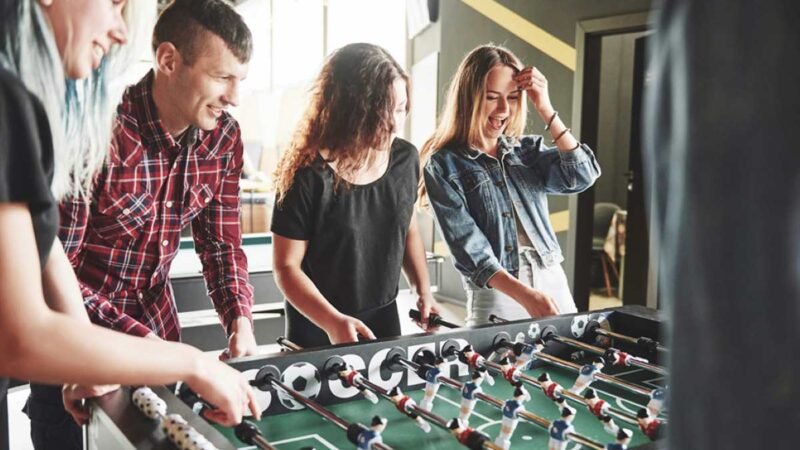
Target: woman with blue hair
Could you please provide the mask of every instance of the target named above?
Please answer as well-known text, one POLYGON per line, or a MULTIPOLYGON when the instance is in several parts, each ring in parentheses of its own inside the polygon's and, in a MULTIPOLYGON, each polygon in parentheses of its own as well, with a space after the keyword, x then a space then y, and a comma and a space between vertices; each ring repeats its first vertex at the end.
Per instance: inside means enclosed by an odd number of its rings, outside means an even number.
MULTIPOLYGON (((207 417, 229 426, 240 422, 245 409, 260 415, 252 391, 240 373, 187 345, 131 337, 90 324, 75 275, 56 235, 58 201, 68 195, 85 195, 108 150, 113 104, 106 81, 114 68, 113 59, 124 60, 121 47, 127 40, 129 20, 137 3, 123 0, 0 0, 0 280, 0 377, 12 377, 50 384, 69 384, 65 388, 65 405, 78 422, 85 422, 89 415, 80 405, 83 398, 103 392, 110 385, 167 384, 181 379, 218 408, 207 417)), ((8 380, 0 379, 0 403, 5 396, 8 380)), ((60 443, 58 448, 68 448, 68 443, 60 443)))

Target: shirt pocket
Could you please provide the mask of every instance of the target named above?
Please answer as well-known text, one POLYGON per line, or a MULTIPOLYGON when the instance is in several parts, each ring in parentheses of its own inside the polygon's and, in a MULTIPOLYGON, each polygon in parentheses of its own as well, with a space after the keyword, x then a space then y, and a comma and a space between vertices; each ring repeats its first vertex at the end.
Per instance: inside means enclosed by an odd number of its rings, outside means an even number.
POLYGON ((115 242, 122 239, 133 240, 139 237, 145 226, 153 216, 153 197, 148 193, 124 193, 112 191, 104 191, 98 199, 97 212, 92 221, 92 226, 99 236, 108 242, 115 242))
POLYGON ((467 206, 472 216, 477 222, 481 223, 496 210, 494 195, 494 184, 489 174, 483 171, 474 171, 458 175, 458 181, 463 188, 467 206))
POLYGON ((202 211, 211 201, 213 197, 213 193, 208 184, 200 184, 190 188, 184 203, 184 208, 182 214, 182 218, 181 223, 182 227, 186 227, 191 221, 199 215, 202 211))

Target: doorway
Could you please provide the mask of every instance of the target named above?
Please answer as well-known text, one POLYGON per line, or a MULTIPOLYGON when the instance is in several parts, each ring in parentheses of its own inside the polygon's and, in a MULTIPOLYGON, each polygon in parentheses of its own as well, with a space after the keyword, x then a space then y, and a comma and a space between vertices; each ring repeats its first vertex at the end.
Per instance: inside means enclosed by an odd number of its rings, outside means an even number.
POLYGON ((572 199, 571 210, 575 212, 568 237, 568 254, 573 256, 573 291, 577 307, 580 311, 589 310, 591 297, 593 306, 638 305, 656 306, 653 271, 649 263, 652 259, 643 186, 641 148, 641 102, 644 84, 646 36, 649 32, 648 13, 634 14, 579 22, 576 40, 578 59, 573 106, 573 121, 582 141, 594 149, 603 173, 593 188, 572 199), (594 221, 596 203, 598 207, 598 224, 594 221), (620 210, 614 214, 612 205, 616 205, 620 210))

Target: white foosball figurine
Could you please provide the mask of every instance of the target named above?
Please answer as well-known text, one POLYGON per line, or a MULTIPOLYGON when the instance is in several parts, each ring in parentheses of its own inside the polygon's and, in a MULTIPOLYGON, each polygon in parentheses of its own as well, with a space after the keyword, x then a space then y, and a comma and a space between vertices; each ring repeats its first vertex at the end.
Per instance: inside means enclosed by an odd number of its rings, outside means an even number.
POLYGON ((568 442, 567 434, 575 432, 572 422, 574 420, 575 410, 569 406, 563 406, 561 414, 561 418, 554 420, 548 430, 549 434, 548 450, 564 450, 568 442))
POLYGON ((523 371, 529 369, 535 360, 536 354, 540 352, 544 349, 544 343, 542 340, 538 340, 531 344, 526 344, 523 342, 519 342, 515 343, 515 354, 517 358, 514 364, 516 368, 523 371))
POLYGON ((485 367, 479 367, 472 371, 471 380, 463 384, 461 391, 461 398, 459 415, 459 419, 467 428, 469 424, 469 419, 474 409, 477 399, 477 395, 482 392, 481 385, 485 379, 486 369, 485 367))
POLYGON ((433 406, 433 402, 440 386, 440 382, 439 378, 443 375, 442 372, 445 363, 444 359, 440 357, 436 357, 435 364, 433 367, 427 366, 420 366, 418 373, 419 376, 424 379, 426 384, 423 398, 420 403, 420 407, 431 412, 433 406))
POLYGON ((667 392, 666 388, 657 388, 652 391, 650 395, 650 399, 646 407, 650 415, 654 417, 658 416, 664 408, 666 403, 667 392))
POLYGON ((416 403, 411 397, 403 394, 399 387, 396 386, 387 393, 395 404, 396 408, 401 412, 414 420, 417 426, 423 430, 426 433, 430 432, 431 428, 430 424, 417 414, 414 410, 416 403))
POLYGON ((596 375, 600 373, 604 367, 604 361, 600 358, 595 358, 591 364, 587 364, 581 367, 579 371, 579 374, 573 386, 569 390, 575 394, 580 395, 586 387, 587 388, 595 379, 596 375))
POLYGON ((613 349, 608 349, 605 353, 605 357, 607 361, 611 362, 612 365, 616 365, 621 366, 630 367, 633 361, 637 361, 642 363, 646 363, 650 362, 647 359, 628 354, 619 350, 613 349))
POLYGON ((517 384, 514 391, 513 398, 505 401, 502 412, 503 415, 501 428, 500 432, 495 440, 495 445, 502 447, 504 449, 510 448, 510 440, 519 420, 519 414, 525 411, 524 403, 530 400, 530 396, 526 389, 521 384, 517 384))
POLYGON ((618 432, 616 436, 616 442, 607 444, 604 448, 604 450, 627 450, 628 445, 630 442, 633 433, 629 430, 621 428, 618 432))
POLYGON ((375 444, 382 443, 382 432, 385 430, 388 420, 377 415, 371 419, 370 428, 364 430, 358 435, 357 442, 357 450, 371 450, 375 444))
POLYGON ((542 373, 537 379, 544 394, 544 395, 560 405, 564 403, 564 399, 562 393, 564 388, 556 382, 552 381, 547 373, 542 373))
POLYGON ((649 414, 648 410, 644 408, 640 408, 637 412, 637 421, 640 429, 649 439, 654 440, 658 439, 664 433, 661 429, 662 422, 657 418, 649 414))
MULTIPOLYGON (((467 344, 461 351, 458 355, 460 361, 467 365, 471 368, 476 369, 476 368, 485 367, 485 358, 481 355, 473 350, 471 345, 467 344)), ((487 373, 486 376, 486 380, 489 385, 492 386, 494 385, 494 379, 491 375, 487 373)))
POLYGON ((504 378, 512 384, 515 384, 519 382, 519 378, 522 372, 510 363, 508 356, 502 358, 499 362, 501 368, 500 368, 504 378))
POLYGON ((588 410, 603 423, 604 430, 611 435, 617 435, 619 428, 614 422, 612 418, 608 413, 610 406, 607 402, 599 397, 594 389, 588 388, 584 395, 588 410))
POLYGON ((216 446, 193 428, 187 422, 183 417, 177 414, 166 414, 167 410, 166 403, 148 387, 143 387, 135 390, 132 396, 132 400, 135 406, 139 409, 149 418, 160 421, 162 430, 169 439, 181 450, 217 450, 216 446))
POLYGON ((355 387, 363 397, 372 403, 377 404, 379 400, 377 396, 371 391, 365 388, 361 381, 364 377, 361 373, 354 369, 351 365, 347 365, 339 370, 338 374, 340 379, 348 387, 355 387))

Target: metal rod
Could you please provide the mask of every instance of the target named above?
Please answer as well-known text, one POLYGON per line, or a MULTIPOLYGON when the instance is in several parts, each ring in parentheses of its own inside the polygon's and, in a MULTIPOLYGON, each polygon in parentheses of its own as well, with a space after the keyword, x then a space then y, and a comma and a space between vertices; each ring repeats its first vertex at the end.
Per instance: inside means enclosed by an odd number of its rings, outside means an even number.
MULTIPOLYGON (((639 426, 636 416, 625 411, 613 407, 609 407, 609 414, 630 424, 639 426)), ((586 399, 570 391, 565 388, 561 393, 561 395, 570 400, 583 406, 588 407, 586 399)), ((523 382, 541 390, 541 383, 535 378, 523 373, 520 373, 519 378, 523 382)), ((489 361, 485 361, 485 366, 493 370, 501 375, 503 374, 501 366, 499 364, 489 361)))
POLYGON ((621 340, 630 343, 647 347, 654 347, 657 351, 664 352, 669 352, 668 348, 664 347, 656 341, 646 337, 642 337, 636 338, 614 332, 598 327, 593 331, 596 333, 608 337, 621 340))
MULTIPOLYGON (((527 411, 523 411, 518 415, 527 421, 548 431, 552 421, 527 411)), ((575 442, 595 450, 602 450, 606 447, 598 442, 592 440, 576 433, 567 433, 567 438, 575 442)), ((478 393, 476 397, 497 408, 502 410, 504 406, 504 402, 496 398, 483 393, 478 393)), ((440 376, 438 379, 445 385, 460 392, 463 386, 460 382, 448 377, 440 376)), ((419 369, 420 365, 411 361, 401 358, 397 358, 399 362, 411 370, 416 371, 419 369)))
MULTIPOLYGON (((268 375, 268 380, 275 385, 290 395, 296 400, 313 411, 342 429, 347 431, 350 425, 350 423, 339 417, 316 402, 314 400, 306 398, 296 391, 290 388, 280 381, 275 379, 272 375, 268 375)), ((379 450, 392 450, 392 448, 387 445, 381 443, 377 443, 372 445, 379 450)))
MULTIPOLYGON (((652 390, 641 387, 613 376, 601 373, 595 375, 596 379, 612 384, 632 392, 649 398, 651 394, 652 390)), ((549 362, 552 364, 578 372, 580 371, 581 366, 577 364, 561 359, 545 353, 540 352, 534 357, 549 362)))
POLYGON ((276 340, 279 345, 291 351, 299 351, 303 349, 302 347, 296 344, 287 338, 283 336, 279 336, 276 340))
MULTIPOLYGON (((558 335, 551 335, 549 338, 565 344, 585 350, 602 356, 606 353, 604 349, 576 340, 558 335)), ((663 375, 667 375, 668 371, 663 367, 647 362, 640 361, 635 359, 632 359, 627 362, 628 365, 637 367, 656 373, 663 375)), ((612 351, 617 352, 621 352, 619 350, 611 348, 612 351)))
POLYGON ((258 435, 253 437, 253 442, 259 449, 264 450, 277 450, 277 448, 273 446, 262 436, 258 435))

